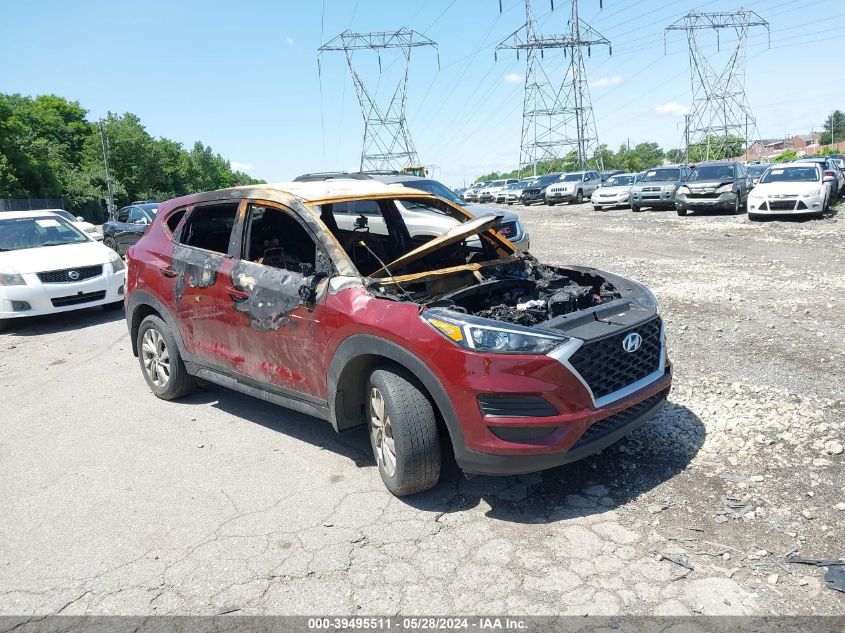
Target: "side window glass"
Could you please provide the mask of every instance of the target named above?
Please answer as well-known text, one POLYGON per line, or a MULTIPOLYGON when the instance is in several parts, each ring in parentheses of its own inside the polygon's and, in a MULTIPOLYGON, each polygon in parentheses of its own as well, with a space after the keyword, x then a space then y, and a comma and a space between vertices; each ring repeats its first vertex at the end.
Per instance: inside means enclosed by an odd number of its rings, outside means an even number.
POLYGON ((146 218, 140 209, 134 207, 129 210, 128 222, 131 224, 140 224, 145 223, 146 218))
POLYGON ((166 221, 166 225, 171 233, 175 233, 179 223, 186 212, 186 208, 182 208, 175 211, 170 215, 166 221))
POLYGON ((298 220, 289 213, 277 208, 259 205, 249 205, 249 224, 245 240, 244 259, 259 264, 304 274, 312 274, 315 265, 316 245, 311 236, 298 220))
POLYGON ((195 207, 183 226, 179 240, 181 244, 222 254, 227 254, 232 230, 237 216, 238 202, 215 204, 195 207))
POLYGON ((117 221, 123 223, 128 223, 129 213, 128 209, 124 208, 119 211, 117 215, 117 221))

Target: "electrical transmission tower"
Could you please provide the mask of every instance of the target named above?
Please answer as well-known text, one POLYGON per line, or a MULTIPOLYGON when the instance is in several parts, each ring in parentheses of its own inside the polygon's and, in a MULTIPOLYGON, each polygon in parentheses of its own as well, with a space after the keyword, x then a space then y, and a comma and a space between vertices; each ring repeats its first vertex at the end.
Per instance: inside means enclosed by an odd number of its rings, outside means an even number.
POLYGON ((769 32, 769 23, 753 11, 741 9, 737 11, 705 13, 692 11, 664 30, 664 50, 668 31, 686 31, 689 49, 692 89, 692 105, 687 119, 684 144, 687 160, 713 160, 735 157, 738 139, 742 139, 747 153, 749 143, 759 138, 755 120, 748 103, 745 90, 745 72, 747 39, 749 30, 754 27, 765 27, 769 32), (699 39, 701 31, 715 31, 718 55, 721 51, 721 33, 724 29, 736 35, 736 42, 723 66, 716 64, 716 55, 707 55, 702 51, 699 39))
MULTIPOLYGON (((603 166, 584 64, 583 48, 590 54, 592 45, 606 45, 613 54, 609 41, 578 17, 578 0, 570 0, 571 8, 566 34, 541 36, 532 9, 531 0, 525 0, 526 23, 497 46, 495 50, 512 49, 526 51, 527 64, 526 69, 520 155, 520 172, 529 171, 536 176, 539 163, 544 163, 548 171, 573 154, 580 168, 585 169, 590 161, 600 170, 603 166), (562 82, 558 83, 553 78, 548 65, 544 65, 544 51, 550 49, 563 49, 564 56, 568 58, 568 67, 562 82)), ((554 0, 550 7, 554 11, 554 0)))
POLYGON ((329 51, 344 51, 364 119, 364 133, 360 167, 362 171, 396 170, 405 167, 420 167, 420 162, 407 125, 406 110, 408 79, 412 48, 430 46, 437 50, 437 44, 423 35, 405 27, 393 32, 355 33, 346 30, 318 48, 318 70, 322 53, 329 51), (378 53, 379 81, 382 75, 381 50, 400 49, 405 61, 404 70, 386 108, 377 102, 377 93, 368 89, 353 62, 353 52, 357 50, 372 50, 378 53))

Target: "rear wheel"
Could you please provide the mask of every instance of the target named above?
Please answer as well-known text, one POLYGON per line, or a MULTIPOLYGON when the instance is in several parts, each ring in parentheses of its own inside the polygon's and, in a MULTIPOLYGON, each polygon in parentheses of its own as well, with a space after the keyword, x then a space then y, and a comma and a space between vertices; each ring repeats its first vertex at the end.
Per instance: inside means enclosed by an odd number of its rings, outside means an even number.
POLYGON ((579 190, 578 190, 574 199, 574 204, 582 204, 583 202, 583 191, 579 190))
POLYGON ((676 208, 677 215, 680 216, 686 216, 688 212, 688 209, 676 208))
POLYGON ((435 486, 440 476, 441 456, 436 417, 431 403, 406 373, 399 369, 386 368, 374 370, 368 382, 367 407, 370 440, 381 478, 390 492, 397 496, 403 496, 427 490, 435 486))
POLYGON ((177 399, 191 393, 196 387, 196 380, 186 370, 174 337, 166 323, 159 316, 151 315, 145 318, 139 326, 137 344, 142 372, 149 387, 156 397, 166 400, 177 399))
POLYGON ((112 237, 108 236, 106 236, 103 241, 104 246, 105 246, 117 252, 117 245, 115 241, 112 237))

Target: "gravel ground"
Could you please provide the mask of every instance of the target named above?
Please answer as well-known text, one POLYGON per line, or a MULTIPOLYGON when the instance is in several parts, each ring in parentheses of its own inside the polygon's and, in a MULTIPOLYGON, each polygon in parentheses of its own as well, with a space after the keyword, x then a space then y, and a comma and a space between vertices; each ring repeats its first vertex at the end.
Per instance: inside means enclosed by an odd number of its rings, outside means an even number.
POLYGON ((0 614, 296 613, 725 614, 845 614, 845 595, 826 588, 823 568, 786 563, 789 554, 828 559, 843 557, 845 502, 843 469, 845 225, 835 214, 819 221, 749 223, 744 216, 679 217, 667 212, 593 211, 586 206, 516 208, 532 236, 532 252, 543 261, 592 265, 637 278, 657 292, 666 321, 676 378, 670 404, 658 417, 612 449, 573 465, 523 477, 466 479, 450 467, 436 490, 399 501, 382 488, 362 429, 336 436, 327 424, 217 387, 207 387, 181 403, 160 402, 148 392, 130 348, 122 316, 91 310, 28 322, 0 335, 0 385, 3 395, 0 477, 0 614))

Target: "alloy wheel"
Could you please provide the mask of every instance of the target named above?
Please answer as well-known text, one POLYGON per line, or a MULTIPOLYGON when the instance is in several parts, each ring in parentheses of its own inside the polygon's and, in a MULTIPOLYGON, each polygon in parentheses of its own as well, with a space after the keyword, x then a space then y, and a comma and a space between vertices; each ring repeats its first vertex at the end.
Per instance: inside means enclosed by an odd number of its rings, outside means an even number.
POLYGON ((371 438, 375 454, 379 464, 388 476, 393 477, 396 472, 396 453, 392 427, 386 404, 383 395, 377 387, 371 387, 369 404, 370 414, 370 428, 371 438))
POLYGON ((166 386, 170 379, 171 371, 169 351, 163 336, 154 328, 150 328, 144 334, 142 341, 141 351, 144 369, 152 383, 157 387, 162 388, 166 386))

